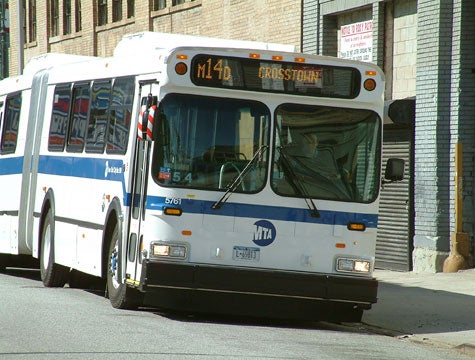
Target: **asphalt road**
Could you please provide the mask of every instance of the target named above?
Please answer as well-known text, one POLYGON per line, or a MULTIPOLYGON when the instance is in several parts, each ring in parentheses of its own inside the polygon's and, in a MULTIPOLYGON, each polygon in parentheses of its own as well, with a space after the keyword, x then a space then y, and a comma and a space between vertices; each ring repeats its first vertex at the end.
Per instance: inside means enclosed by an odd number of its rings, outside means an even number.
POLYGON ((206 315, 198 315, 163 312, 156 309, 143 309, 136 311, 115 310, 101 292, 67 288, 44 288, 40 280, 38 271, 7 269, 6 273, 0 273, 0 359, 115 359, 257 359, 409 359, 468 359, 454 351, 432 348, 396 338, 368 333, 357 325, 350 327, 324 323, 299 323, 206 315))

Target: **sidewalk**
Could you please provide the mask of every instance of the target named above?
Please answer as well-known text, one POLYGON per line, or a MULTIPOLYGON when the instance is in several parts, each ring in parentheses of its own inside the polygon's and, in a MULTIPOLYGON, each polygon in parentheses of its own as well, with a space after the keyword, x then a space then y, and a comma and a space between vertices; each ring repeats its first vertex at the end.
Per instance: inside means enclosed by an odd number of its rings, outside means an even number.
POLYGON ((362 321, 368 325, 390 331, 394 336, 407 337, 414 341, 457 349, 461 352, 475 357, 475 269, 471 269, 454 273, 422 273, 376 270, 374 274, 379 281, 378 301, 371 310, 365 312, 362 321))

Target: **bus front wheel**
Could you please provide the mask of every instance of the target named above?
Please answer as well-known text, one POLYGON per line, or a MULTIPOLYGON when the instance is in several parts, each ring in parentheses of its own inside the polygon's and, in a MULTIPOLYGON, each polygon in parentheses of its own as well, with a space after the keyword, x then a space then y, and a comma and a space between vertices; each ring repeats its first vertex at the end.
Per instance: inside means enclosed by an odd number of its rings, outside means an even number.
POLYGON ((46 287, 63 287, 67 282, 69 273, 69 269, 54 262, 55 259, 54 254, 54 222, 51 210, 48 211, 45 217, 41 234, 40 266, 41 280, 46 287))
POLYGON ((118 269, 118 264, 120 260, 118 227, 116 225, 112 234, 112 238, 109 247, 107 257, 107 293, 112 306, 119 309, 135 309, 141 304, 141 295, 137 290, 127 287, 127 285, 121 282, 120 275, 118 269))
POLYGON ((4 272, 9 264, 9 255, 4 254, 0 254, 0 272, 4 272))

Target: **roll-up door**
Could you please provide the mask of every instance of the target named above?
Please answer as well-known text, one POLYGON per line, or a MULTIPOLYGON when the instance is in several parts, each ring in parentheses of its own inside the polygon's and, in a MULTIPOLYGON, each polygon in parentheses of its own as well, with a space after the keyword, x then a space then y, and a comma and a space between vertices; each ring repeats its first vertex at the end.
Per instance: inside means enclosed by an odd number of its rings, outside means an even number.
POLYGON ((376 267, 384 269, 407 271, 412 270, 412 241, 413 227, 412 182, 412 142, 411 129, 404 127, 385 127, 383 139, 383 175, 385 167, 388 158, 401 158, 405 160, 405 172, 403 181, 384 184, 381 192, 378 227, 378 232, 376 246, 376 267))

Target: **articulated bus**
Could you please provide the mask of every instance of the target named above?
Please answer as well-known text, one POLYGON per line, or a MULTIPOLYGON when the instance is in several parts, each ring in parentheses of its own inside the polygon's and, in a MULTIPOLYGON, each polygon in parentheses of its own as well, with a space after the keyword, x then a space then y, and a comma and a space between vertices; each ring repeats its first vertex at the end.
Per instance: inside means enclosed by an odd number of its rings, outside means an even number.
MULTIPOLYGON (((373 277, 381 170, 381 157, 384 75, 374 64, 296 53, 274 44, 243 42, 155 33, 142 33, 124 37, 111 58, 52 56, 26 69, 24 75, 0 81, 0 266, 6 267, 17 256, 37 258, 45 287, 60 287, 76 281, 78 272, 83 280, 102 278, 111 305, 117 308, 134 308, 144 305, 183 310, 274 317, 358 321, 377 299, 377 280, 373 277)), ((388 179, 400 179, 401 162, 394 161, 386 167, 388 179)))

